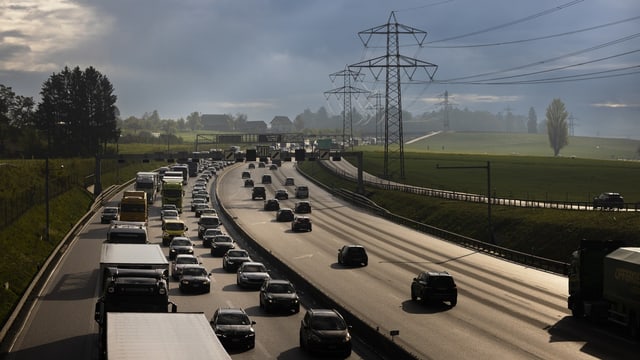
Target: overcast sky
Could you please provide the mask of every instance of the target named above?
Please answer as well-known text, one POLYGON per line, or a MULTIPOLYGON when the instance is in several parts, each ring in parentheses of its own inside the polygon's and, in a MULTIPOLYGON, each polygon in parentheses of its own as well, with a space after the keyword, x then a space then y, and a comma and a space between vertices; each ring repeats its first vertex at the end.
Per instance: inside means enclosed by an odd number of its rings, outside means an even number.
MULTIPOLYGON (((341 77, 332 82, 329 75, 344 70, 346 66, 384 55, 387 36, 373 35, 366 49, 357 33, 388 23, 393 10, 398 23, 429 33, 420 48, 412 36, 400 36, 400 54, 439 66, 431 84, 423 70, 415 72, 412 84, 406 76, 402 78, 402 108, 416 115, 440 109, 445 90, 456 108, 527 115, 532 106, 541 122, 553 97, 562 99, 575 120, 575 135, 640 138, 640 0, 629 0, 303 0, 0 0, 0 84, 11 87, 15 93, 38 100, 42 85, 52 73, 58 73, 66 66, 94 67, 112 81, 122 119, 157 110, 162 118, 184 118, 194 111, 206 114, 247 114, 249 119, 270 122, 276 114, 293 118, 306 109, 316 112, 323 105, 334 115, 341 112, 341 101, 335 96, 325 97, 325 92, 344 86, 341 77)), ((368 69, 362 69, 363 81, 352 86, 384 93, 384 72, 378 82, 368 69)), ((366 95, 352 99, 361 112, 367 111, 366 95)))

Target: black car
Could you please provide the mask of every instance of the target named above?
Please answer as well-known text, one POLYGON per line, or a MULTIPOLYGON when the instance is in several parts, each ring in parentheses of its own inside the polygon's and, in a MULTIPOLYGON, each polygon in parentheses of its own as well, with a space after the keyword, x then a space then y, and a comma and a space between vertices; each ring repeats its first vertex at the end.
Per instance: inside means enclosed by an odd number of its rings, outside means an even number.
POLYGON ((203 266, 198 264, 199 265, 186 265, 181 269, 181 273, 179 279, 179 290, 183 292, 191 291, 209 293, 210 291, 210 283, 211 285, 210 275, 207 271, 203 266))
POLYGON ((289 198, 288 193, 286 190, 282 189, 279 189, 275 191, 275 193, 274 197, 279 200, 285 200, 289 198))
POLYGON ((208 229, 214 228, 218 228, 221 224, 219 217, 216 215, 202 215, 198 221, 198 239, 202 239, 204 235, 204 232, 208 229))
POLYGON ((338 250, 338 263, 342 265, 350 266, 368 266, 368 256, 366 251, 364 247, 360 245, 345 245, 338 250))
POLYGON ((309 201, 299 201, 295 203, 294 210, 297 213, 302 214, 306 213, 310 213, 312 212, 311 207, 311 205, 309 201))
POLYGON ((261 181, 262 184, 271 184, 272 182, 272 180, 271 175, 268 175, 266 174, 262 176, 261 181))
POLYGON ((211 247, 210 254, 213 256, 221 256, 225 254, 229 250, 235 248, 235 241, 228 235, 224 234, 222 235, 218 235, 214 237, 211 242, 211 247))
POLYGON ((272 164, 269 166, 269 170, 278 170, 278 166, 276 164, 272 164))
POLYGON ((244 182, 244 187, 253 187, 254 185, 254 181, 251 179, 246 179, 244 182))
POLYGON ((191 207, 190 208, 192 212, 195 211, 196 208, 196 204, 208 204, 207 200, 205 198, 199 197, 201 198, 194 198, 191 203, 191 207))
POLYGON ((251 262, 252 260, 249 254, 246 250, 240 249, 230 249, 224 254, 223 259, 223 269, 228 272, 235 272, 242 263, 247 262, 251 262))
POLYGON ((248 165, 248 169, 255 169, 255 164, 253 163, 249 163, 248 165))
POLYGON ((177 255, 182 254, 194 254, 193 243, 188 238, 184 237, 174 237, 171 241, 169 245, 169 256, 170 260, 175 259, 177 255))
POLYGON ((343 317, 335 309, 308 309, 301 323, 299 334, 299 342, 302 349, 312 353, 323 353, 336 354, 345 357, 350 356, 352 351, 351 336, 349 331, 351 327, 347 325, 343 317))
POLYGON ((593 198, 593 208, 595 209, 599 208, 606 209, 614 209, 612 208, 622 209, 624 206, 624 200, 622 196, 618 193, 612 192, 605 192, 593 198))
POLYGON ((266 211, 276 211, 280 209, 279 202, 277 199, 269 199, 264 201, 263 209, 266 211))
POLYGON ((243 179, 247 179, 251 178, 251 173, 247 171, 243 171, 241 175, 242 180, 243 179))
POLYGON ((211 244, 212 240, 215 236, 224 234, 224 232, 219 228, 209 228, 211 229, 206 229, 203 235, 203 241, 202 243, 203 247, 211 247, 211 244))
POLYGON ((113 220, 118 220, 118 216, 119 208, 117 207, 105 207, 101 215, 101 223, 103 224, 107 224, 111 222, 113 220))
POLYGON ((266 199, 266 190, 264 186, 254 186, 252 190, 252 200, 254 200, 258 198, 266 199))
POLYGON ((218 308, 214 314, 210 322, 211 327, 223 346, 227 349, 234 348, 244 348, 251 349, 255 347, 255 331, 253 327, 256 321, 252 321, 244 310, 239 308, 218 308))
POLYGON ((310 218, 306 216, 295 216, 294 219, 291 224, 291 229, 293 232, 302 231, 312 231, 312 222, 310 218))
POLYGON ((414 278, 411 284, 411 300, 416 301, 419 299, 424 302, 433 301, 447 301, 453 308, 457 303, 457 287, 453 278, 447 271, 424 271, 414 278))
POLYGON ((295 313, 298 313, 300 309, 300 302, 295 288, 291 282, 287 280, 268 279, 263 284, 260 289, 259 299, 260 305, 266 312, 271 312, 275 310, 284 310, 295 313))
POLYGON ((294 214, 293 210, 289 208, 280 208, 277 213, 276 216, 276 221, 280 222, 284 222, 293 221, 295 215, 294 214))

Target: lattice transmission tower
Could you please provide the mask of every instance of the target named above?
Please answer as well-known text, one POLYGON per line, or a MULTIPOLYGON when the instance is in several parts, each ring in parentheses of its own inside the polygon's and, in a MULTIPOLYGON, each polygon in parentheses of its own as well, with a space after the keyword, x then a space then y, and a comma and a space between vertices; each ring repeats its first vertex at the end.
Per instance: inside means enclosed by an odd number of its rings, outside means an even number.
POLYGON ((343 150, 346 143, 347 111, 348 112, 349 138, 349 143, 352 148, 353 144, 353 126, 352 115, 353 111, 351 103, 351 96, 355 94, 357 98, 358 94, 368 94, 369 90, 362 89, 352 86, 352 81, 359 81, 362 79, 363 75, 355 71, 348 69, 346 66, 344 70, 328 75, 333 83, 337 77, 343 77, 343 86, 339 88, 334 89, 324 92, 324 93, 327 98, 331 95, 335 95, 339 98, 342 97, 343 103, 343 120, 342 143, 343 150))
POLYGON ((368 68, 376 80, 380 80, 381 74, 385 73, 385 107, 384 130, 385 134, 384 157, 384 170, 383 177, 389 179, 393 177, 390 171, 390 160, 397 160, 400 178, 405 178, 404 157, 404 148, 402 118, 401 83, 401 69, 411 82, 417 69, 424 69, 431 81, 437 70, 437 65, 406 56, 400 54, 400 35, 412 35, 420 47, 428 34, 424 31, 398 23, 394 12, 391 12, 388 23, 359 32, 358 35, 366 48, 374 35, 386 35, 386 54, 378 57, 350 65, 349 68, 358 68, 356 69, 368 68))

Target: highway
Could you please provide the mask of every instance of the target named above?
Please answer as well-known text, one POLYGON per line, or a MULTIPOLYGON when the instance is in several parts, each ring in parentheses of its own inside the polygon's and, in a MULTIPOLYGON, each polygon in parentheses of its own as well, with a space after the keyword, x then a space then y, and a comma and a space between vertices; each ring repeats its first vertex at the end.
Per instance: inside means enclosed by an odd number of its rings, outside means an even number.
MULTIPOLYGON (((236 164, 222 171, 218 179, 218 195, 221 203, 241 228, 257 242, 351 312, 384 334, 398 330, 394 341, 422 359, 472 358, 477 359, 549 359, 636 358, 638 346, 612 330, 572 320, 566 308, 567 281, 564 277, 531 269, 474 252, 394 224, 359 210, 325 192, 299 175, 291 163, 284 163, 279 170, 254 169, 250 171, 255 181, 264 172, 272 175, 275 183, 266 186, 269 195, 281 187, 285 177, 294 177, 296 183, 310 186, 312 207, 313 231, 308 233, 291 233, 289 223, 275 223, 274 212, 262 211, 262 200, 251 200, 250 188, 244 188, 240 173, 246 170, 246 164, 236 164), (460 295, 456 307, 417 304, 410 300, 409 285, 415 275, 424 269, 447 270, 455 277, 460 295), (337 248, 348 243, 363 244, 369 252, 369 266, 361 268, 343 268, 337 264, 337 248)), ((56 271, 52 273, 11 348, 6 359, 97 359, 97 325, 93 319, 94 304, 98 296, 97 279, 100 245, 106 237, 107 225, 100 224, 98 213, 68 248, 56 271)), ((217 307, 244 307, 256 324, 256 349, 231 352, 233 359, 294 359, 309 358, 298 348, 298 328, 304 311, 291 315, 267 315, 258 307, 258 291, 239 289, 235 283, 235 274, 223 272, 220 258, 211 257, 199 240, 195 252, 213 273, 211 294, 185 295, 180 293, 175 282, 170 283, 170 296, 181 312, 204 312, 209 319, 217 307)), ((160 244, 159 198, 151 209, 149 225, 152 242, 160 244)), ((352 359, 377 359, 376 353, 356 337, 352 359)), ((188 209, 188 195, 183 218, 188 220, 190 238, 197 240, 196 217, 188 209)), ((253 243, 241 241, 240 246, 247 249, 261 261, 253 243)), ((303 305, 316 307, 315 299, 302 294, 303 305)), ((293 206, 294 199, 281 201, 283 206, 293 206)), ((274 271, 271 276, 278 278, 285 276, 274 271)), ((291 195, 294 187, 287 187, 291 195)), ((117 198, 107 205, 116 204, 117 198)))

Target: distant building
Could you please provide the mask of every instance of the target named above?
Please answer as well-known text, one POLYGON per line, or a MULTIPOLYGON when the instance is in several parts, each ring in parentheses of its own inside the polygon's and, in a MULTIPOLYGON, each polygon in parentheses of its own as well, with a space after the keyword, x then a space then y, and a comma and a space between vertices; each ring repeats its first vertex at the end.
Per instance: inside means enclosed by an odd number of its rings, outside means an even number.
POLYGON ((243 125, 242 129, 238 129, 236 130, 241 131, 247 133, 264 133, 268 131, 268 127, 266 123, 263 121, 246 121, 243 125))
POLYGON ((285 116, 275 116, 271 122, 271 131, 277 133, 289 133, 293 132, 294 126, 293 128, 293 124, 289 118, 285 116))
POLYGON ((232 117, 226 114, 202 114, 201 116, 202 130, 227 131, 233 131, 233 121, 232 117))

